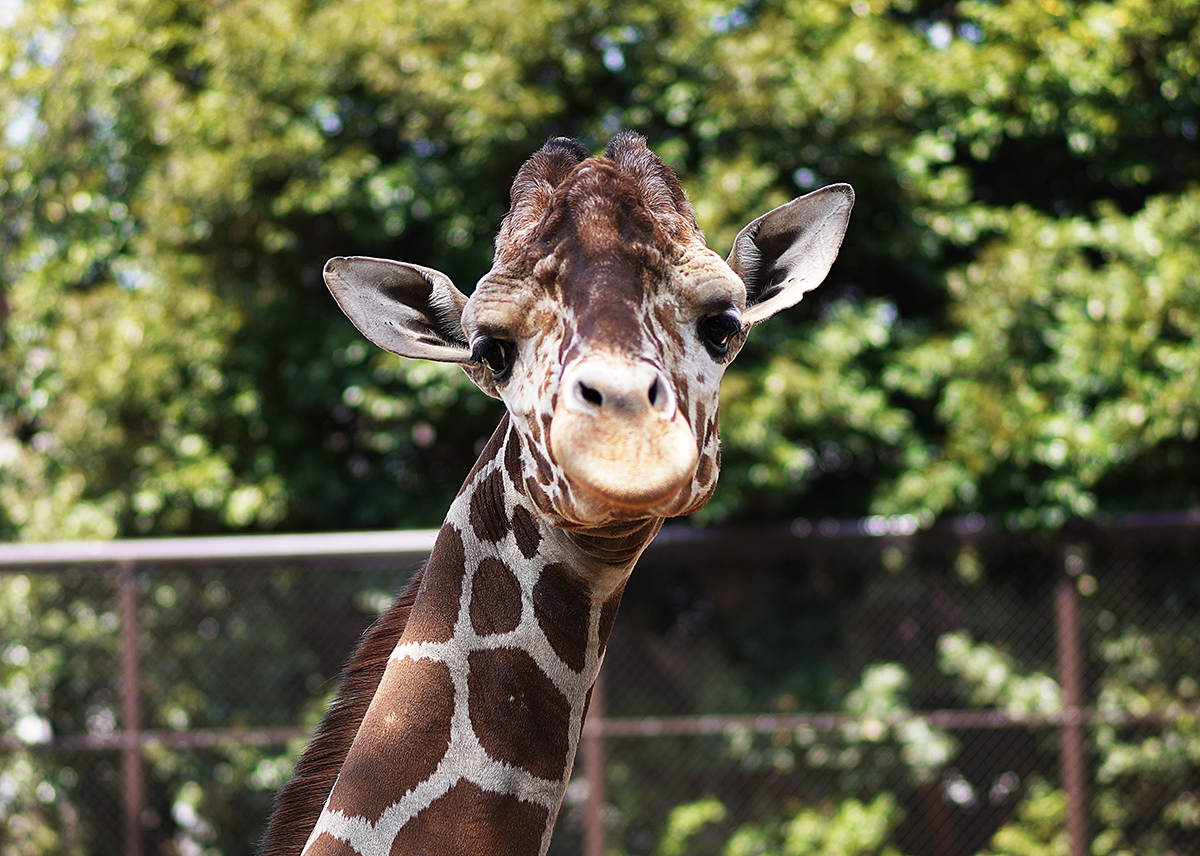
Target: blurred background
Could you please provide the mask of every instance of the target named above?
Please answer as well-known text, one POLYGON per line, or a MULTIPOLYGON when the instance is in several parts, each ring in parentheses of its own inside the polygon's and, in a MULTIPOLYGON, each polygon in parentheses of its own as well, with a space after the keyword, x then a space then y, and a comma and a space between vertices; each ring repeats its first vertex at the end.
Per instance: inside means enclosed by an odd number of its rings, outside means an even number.
MULTIPOLYGON (((765 854, 1200 853, 1200 145, 1200 2, 1193 0, 950 2, 534 2, 0 0, 0 541, 26 542, 435 528, 500 413, 455 369, 406 361, 371 348, 335 308, 319 277, 328 256, 366 253, 444 269, 465 292, 486 269, 514 171, 550 135, 573 135, 597 152, 616 131, 635 128, 680 175, 712 247, 724 254, 739 227, 764 210, 831 181, 850 181, 859 196, 845 243, 828 281, 796 308, 755 330, 723 388, 724 471, 717 497, 634 574, 605 671, 606 707, 593 729, 602 776, 572 788, 552 852, 765 854)), ((247 853, 354 640, 419 559, 342 563, 317 555, 284 563, 5 563, 0 571, 0 853, 247 853), (134 752, 145 787, 132 836, 122 796, 130 767, 121 747, 134 752), (124 705, 123 636, 132 633, 138 687, 133 724, 124 705), (205 746, 166 738, 212 728, 205 746)))

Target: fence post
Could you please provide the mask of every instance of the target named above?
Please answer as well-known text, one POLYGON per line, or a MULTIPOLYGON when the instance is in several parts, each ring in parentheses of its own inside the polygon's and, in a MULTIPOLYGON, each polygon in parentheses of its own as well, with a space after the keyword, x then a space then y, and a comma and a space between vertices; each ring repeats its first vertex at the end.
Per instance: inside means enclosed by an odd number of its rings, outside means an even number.
POLYGON ((129 560, 119 562, 119 595, 121 618, 121 664, 123 815, 124 856, 143 856, 142 818, 145 792, 144 769, 141 747, 142 718, 141 707, 138 606, 134 573, 135 563, 129 560))
POLYGON ((1084 553, 1078 545, 1068 544, 1061 548, 1059 570, 1055 588, 1055 607, 1056 641, 1059 681, 1063 693, 1064 717, 1060 732, 1060 777, 1066 800, 1066 828, 1071 856, 1084 856, 1088 851, 1085 788, 1084 730, 1082 658, 1078 616, 1078 595, 1077 580, 1085 568, 1084 553))
POLYGON ((603 669, 600 671, 592 689, 588 713, 588 722, 594 726, 590 729, 585 727, 582 737, 583 773, 588 786, 585 810, 584 856, 604 856, 606 840, 603 811, 605 796, 605 762, 602 730, 598 726, 604 717, 603 669))

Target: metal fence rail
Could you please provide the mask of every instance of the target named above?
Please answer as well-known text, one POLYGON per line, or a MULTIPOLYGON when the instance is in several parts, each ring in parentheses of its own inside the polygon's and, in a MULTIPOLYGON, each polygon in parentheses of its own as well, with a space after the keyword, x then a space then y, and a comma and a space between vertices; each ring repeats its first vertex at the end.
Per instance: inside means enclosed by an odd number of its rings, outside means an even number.
MULTIPOLYGON (((1064 796, 1062 819, 1071 855, 1083 854, 1119 812, 1096 797, 1114 775, 1100 751, 1164 734, 1176 741, 1169 794, 1140 795, 1141 805, 1170 805, 1163 831, 1125 824, 1141 841, 1165 841, 1163 852, 1200 853, 1181 844, 1191 829, 1200 843, 1200 783, 1200 696, 1188 696, 1186 640, 1200 638, 1200 513, 1130 515, 1049 539, 1008 536, 976 517, 921 531, 910 518, 799 522, 789 528, 741 530, 666 529, 643 558, 624 600, 552 853, 663 853, 664 824, 677 807, 711 799, 722 808, 686 852, 718 853, 737 830, 776 830, 802 806, 823 806, 877 789, 897 793, 904 807, 889 839, 903 852, 936 856, 977 853, 992 833, 1018 816, 1028 782, 1047 778, 1064 796), (1124 643, 1126 627, 1170 629, 1184 666, 1159 656, 1160 683, 1180 690, 1160 706, 1114 703, 1099 650, 1124 643), (1045 671, 1058 692, 1056 704, 1029 707, 962 688, 964 673, 948 674, 937 651, 964 631, 1004 668, 1045 671), (855 709, 855 681, 880 662, 904 674, 904 704, 885 711, 855 709), (955 754, 936 763, 904 761, 900 736, 917 728, 956 743, 955 754)), ((427 531, 126 541, 105 543, 0 545, 0 585, 9 613, 0 612, 0 663, 18 690, 42 674, 30 663, 58 658, 56 675, 0 715, 0 825, 18 810, 50 842, 43 851, 140 854, 164 848, 220 853, 250 852, 273 788, 292 761, 358 632, 431 548, 435 533, 427 531), (44 798, 52 792, 76 809, 51 809, 44 798), (71 643, 72 623, 95 628, 71 643)), ((39 851, 17 846, 12 825, 0 838, 0 853, 39 851)))

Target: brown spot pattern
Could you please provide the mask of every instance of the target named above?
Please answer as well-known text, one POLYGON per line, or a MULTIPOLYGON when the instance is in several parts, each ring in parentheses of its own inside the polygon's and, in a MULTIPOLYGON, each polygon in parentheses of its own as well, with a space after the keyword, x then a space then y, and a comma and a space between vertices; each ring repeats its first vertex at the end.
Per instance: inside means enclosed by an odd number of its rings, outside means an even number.
POLYGON ((707 487, 712 480, 714 466, 715 462, 711 456, 705 455, 700 460, 695 481, 701 487, 707 487))
POLYGON ((330 801, 330 809, 362 817, 375 824, 384 810, 434 772, 449 746, 454 699, 454 691, 449 669, 445 664, 427 660, 397 660, 389 663, 376 697, 387 702, 373 704, 361 724, 358 736, 342 768, 330 801))
POLYGON ((462 590, 462 582, 466 561, 463 540, 458 531, 450 525, 444 525, 438 534, 433 551, 423 572, 421 585, 402 637, 405 642, 445 642, 452 638, 454 625, 457 620, 462 590))
POLYGON ((550 514, 553 510, 553 506, 546 494, 543 488, 533 476, 526 477, 526 488, 527 494, 533 502, 541 514, 550 514))
POLYGON ((476 633, 482 636, 512 631, 519 625, 521 617, 521 593, 520 584, 514 572, 497 559, 486 556, 479 564, 474 574, 470 610, 471 624, 476 633))
POLYGON ((502 540, 509 532, 509 522, 505 512, 503 476, 499 470, 492 470, 477 486, 470 500, 470 522, 477 537, 482 541, 495 542, 502 540))
POLYGON ((679 310, 675 304, 670 302, 663 302, 651 307, 651 311, 657 323, 654 330, 670 339, 670 346, 680 352, 684 351, 687 346, 683 336, 678 329, 679 310))
POLYGON ((605 650, 607 640, 611 634, 622 597, 624 588, 624 582, 602 605, 598 630, 600 653, 605 650))
POLYGON ((703 427, 701 430, 702 435, 701 448, 706 448, 712 440, 718 429, 718 419, 715 414, 713 418, 709 420, 707 411, 702 408, 697 417, 699 422, 703 427))
POLYGON ((336 839, 327 833, 322 833, 305 852, 314 856, 360 856, 348 843, 336 839))
POLYGON ((504 464, 510 480, 515 485, 519 485, 521 481, 521 460, 520 439, 516 430, 511 430, 504 451, 504 464))
POLYGON ((549 813, 545 808, 514 796, 486 791, 474 783, 462 780, 414 817, 399 833, 393 843, 391 856, 531 856, 537 856, 542 836, 550 819, 549 813), (503 830, 504 841, 497 841, 496 830, 503 830))
POLYGON ((582 734, 582 730, 588 714, 590 710, 595 684, 593 684, 586 692, 580 723, 579 733, 582 734))
POLYGON ((544 445, 544 438, 542 432, 542 424, 535 414, 534 418, 530 418, 526 423, 532 443, 535 449, 544 445))
POLYGON ((536 457, 537 477, 537 481, 542 485, 548 486, 554 483, 554 473, 547 461, 540 456, 536 457))
MULTIPOLYGON (((671 374, 671 382, 676 395, 676 404, 680 412, 691 418, 692 414, 691 405, 691 390, 686 383, 686 379, 677 374, 671 374)), ((692 424, 692 429, 695 434, 697 431, 697 424, 692 424)))
POLYGON ((513 513, 511 524, 517 546, 526 559, 531 559, 536 555, 542 541, 542 537, 537 523, 530 512, 522 506, 517 506, 513 513))
POLYGON ((540 575, 533 592, 534 615, 555 652, 569 668, 580 673, 585 667, 589 629, 591 602, 579 579, 563 565, 555 563, 546 566, 540 575))
POLYGON ((496 650, 472 652, 468 659, 469 716, 476 735, 482 747, 492 759, 523 768, 533 775, 552 780, 560 779, 565 771, 569 742, 570 703, 528 653, 521 650, 504 648, 496 650))

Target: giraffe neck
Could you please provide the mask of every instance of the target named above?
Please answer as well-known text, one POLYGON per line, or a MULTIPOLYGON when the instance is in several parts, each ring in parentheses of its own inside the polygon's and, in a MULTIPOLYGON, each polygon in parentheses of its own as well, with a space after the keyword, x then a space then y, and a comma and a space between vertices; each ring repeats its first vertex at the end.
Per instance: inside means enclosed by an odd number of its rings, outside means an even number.
POLYGON ((353 851, 368 856, 388 854, 545 854, 568 782, 588 704, 622 591, 636 558, 662 524, 658 519, 596 532, 559 530, 537 515, 512 464, 519 440, 505 418, 452 506, 426 567, 410 615, 305 851, 309 855, 353 851))

